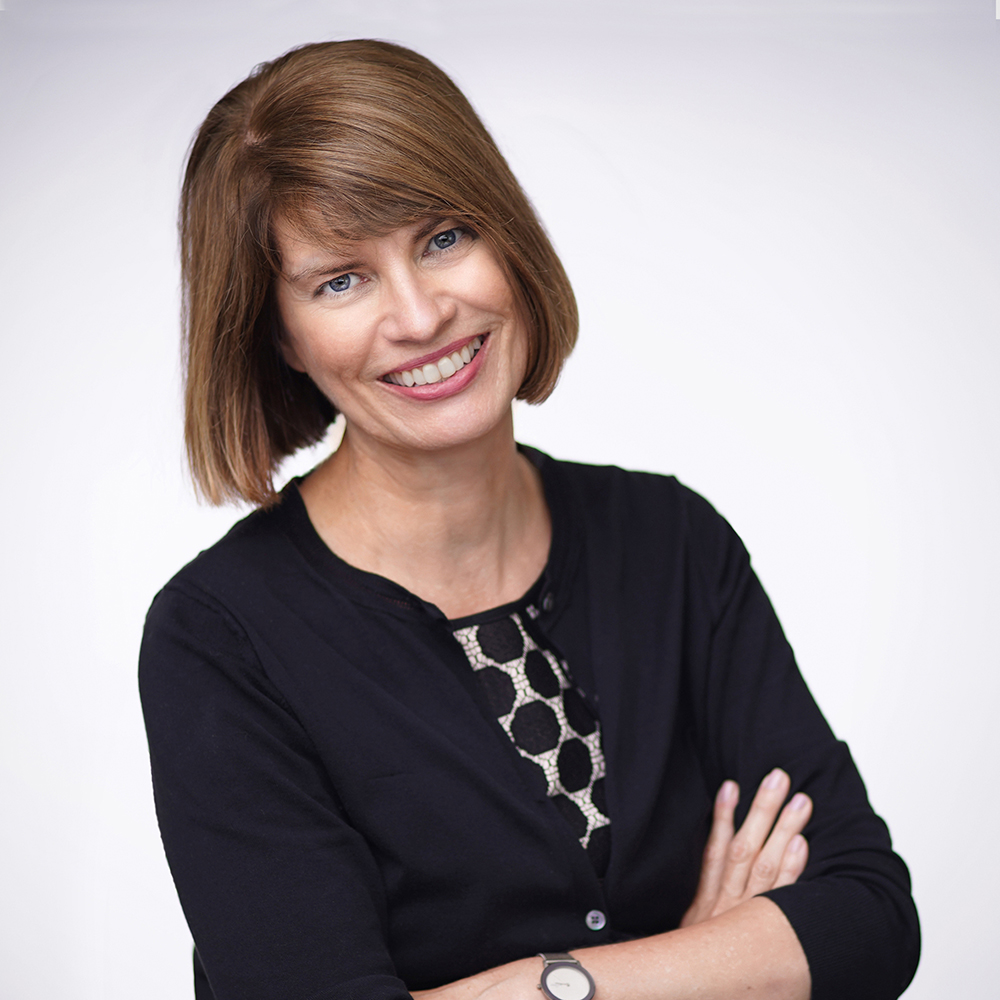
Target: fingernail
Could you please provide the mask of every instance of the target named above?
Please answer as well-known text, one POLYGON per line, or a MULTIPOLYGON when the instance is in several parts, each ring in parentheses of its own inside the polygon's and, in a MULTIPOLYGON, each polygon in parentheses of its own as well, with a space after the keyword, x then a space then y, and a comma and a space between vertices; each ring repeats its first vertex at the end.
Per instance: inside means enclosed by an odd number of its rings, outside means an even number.
POLYGON ((738 795, 738 787, 735 781, 727 780, 721 785, 718 797, 720 804, 730 804, 735 801, 738 795))
POLYGON ((775 789, 780 786, 784 775, 784 773, 781 769, 776 768, 767 776, 764 782, 764 788, 771 790, 775 789))
POLYGON ((798 793, 790 800, 790 809, 794 811, 800 811, 806 807, 809 798, 804 793, 798 793))
POLYGON ((806 843, 805 839, 800 835, 796 835, 790 841, 787 849, 790 853, 795 854, 801 853, 804 850, 806 843))

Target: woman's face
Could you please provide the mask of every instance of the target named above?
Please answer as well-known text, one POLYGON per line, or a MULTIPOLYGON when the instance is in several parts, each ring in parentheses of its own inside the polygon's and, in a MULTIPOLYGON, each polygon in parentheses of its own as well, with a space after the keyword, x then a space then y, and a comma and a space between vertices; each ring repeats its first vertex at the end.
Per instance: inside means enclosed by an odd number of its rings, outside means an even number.
POLYGON ((526 374, 527 339, 510 286, 490 249, 473 233, 444 218, 397 229, 388 235, 339 246, 335 253, 297 235, 289 226, 279 223, 275 231, 283 265, 275 290, 285 333, 282 349, 288 365, 308 375, 345 416, 352 439, 408 450, 434 450, 460 445, 483 437, 508 416, 510 405, 526 374))

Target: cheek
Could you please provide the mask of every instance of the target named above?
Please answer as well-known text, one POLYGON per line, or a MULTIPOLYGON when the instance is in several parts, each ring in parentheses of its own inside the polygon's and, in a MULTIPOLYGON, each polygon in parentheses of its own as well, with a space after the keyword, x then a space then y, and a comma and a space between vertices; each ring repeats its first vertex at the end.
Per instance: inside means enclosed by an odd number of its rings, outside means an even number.
POLYGON ((513 353, 512 372, 514 376, 515 392, 519 390, 527 375, 529 351, 527 328, 523 321, 519 320, 516 323, 516 341, 513 353))
POLYGON ((478 277, 480 292, 484 305, 492 311, 513 317, 515 310, 515 297, 512 289, 502 269, 489 257, 486 264, 478 277))
POLYGON ((529 353, 529 323, 524 315, 525 311, 519 304, 505 277, 501 273, 496 279, 493 298, 493 312, 503 317, 508 341, 507 351, 513 373, 519 386, 523 380, 527 369, 529 353))
POLYGON ((279 345, 283 358, 291 368, 309 375, 320 388, 340 366, 334 355, 337 345, 344 343, 344 338, 337 336, 331 316, 325 314, 311 303, 298 299, 290 292, 279 284, 275 296, 281 331, 279 345))
POLYGON ((526 377, 529 359, 529 325, 513 294, 505 283, 506 301, 504 311, 507 317, 509 346, 508 351, 510 362, 512 380, 516 390, 520 387, 526 377))
POLYGON ((519 305, 515 294, 503 271, 491 256, 485 258, 478 272, 469 286, 470 291, 482 310, 501 318, 510 326, 512 337, 517 343, 512 354, 522 366, 526 365, 528 350, 527 322, 519 305))
POLYGON ((308 375, 322 389, 327 390, 358 372, 364 359, 364 349, 357 339, 345 334, 329 317, 292 315, 288 317, 283 311, 282 316, 283 333, 280 344, 283 356, 291 367, 308 375))
POLYGON ((302 335, 301 326, 301 318, 295 304, 288 301, 280 282, 275 289, 275 306, 279 331, 278 345, 284 360, 294 370, 308 374, 310 366, 310 353, 308 342, 302 335))

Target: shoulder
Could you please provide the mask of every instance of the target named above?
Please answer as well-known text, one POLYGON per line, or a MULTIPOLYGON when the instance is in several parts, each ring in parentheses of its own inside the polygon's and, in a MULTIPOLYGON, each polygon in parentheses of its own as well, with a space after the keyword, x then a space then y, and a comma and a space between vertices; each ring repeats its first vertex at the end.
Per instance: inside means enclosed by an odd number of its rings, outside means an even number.
POLYGON ((571 522, 580 544, 586 548, 594 565, 600 566, 602 578, 619 581, 622 586, 650 586, 654 581, 661 585, 694 590, 710 596, 711 603, 722 606, 749 572, 749 556, 737 532, 709 501, 673 476, 556 460, 534 451, 528 453, 541 471, 554 518, 571 522))
POLYGON ((181 716, 193 706, 225 705, 238 688, 249 698, 264 698, 267 702, 285 703, 269 650, 286 643, 302 628, 287 611, 289 604, 309 603, 310 587, 316 588, 306 551, 309 536, 296 522, 301 501, 297 493, 287 492, 275 507, 255 511, 239 521, 220 540, 187 563, 156 595, 147 613, 139 655, 140 692, 148 719, 171 704, 181 716))
POLYGON ((159 647, 231 650, 245 660, 255 659, 251 650, 261 623, 273 618, 276 606, 290 589, 289 581, 302 581, 308 562, 302 550, 301 529, 296 523, 296 504, 302 506, 297 494, 286 493, 277 505, 267 510, 256 510, 236 523, 218 542, 203 551, 173 576, 154 598, 146 617, 140 663, 149 662, 159 647))
POLYGON ((611 465, 600 466, 554 459, 534 449, 524 449, 540 470, 547 488, 575 507, 577 516, 581 515, 596 528, 602 521, 606 526, 617 525, 625 535, 693 538, 704 544, 732 544, 738 537, 727 521, 706 498, 670 475, 624 469, 611 465))
POLYGON ((300 518, 301 500, 296 492, 287 491, 276 505, 266 510, 258 509, 238 521, 222 538, 199 554, 173 576, 154 601, 154 605, 174 594, 185 594, 207 603, 236 608, 252 599, 256 589, 267 585, 269 580, 287 577, 290 571, 299 567, 303 559, 300 518))

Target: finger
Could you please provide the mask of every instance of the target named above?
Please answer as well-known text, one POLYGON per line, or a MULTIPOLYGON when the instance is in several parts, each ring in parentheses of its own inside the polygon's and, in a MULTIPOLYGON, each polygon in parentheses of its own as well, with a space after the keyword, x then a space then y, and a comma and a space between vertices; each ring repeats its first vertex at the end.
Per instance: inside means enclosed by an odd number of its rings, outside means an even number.
POLYGON ((783 855, 778 875, 773 888, 794 884, 801 875, 805 868, 808 860, 808 842, 801 834, 797 834, 790 840, 783 855))
POLYGON ((713 812, 713 822, 703 855, 697 898, 706 898, 714 902, 719 892, 727 857, 727 850, 734 833, 734 812, 739 799, 739 788, 735 781, 725 781, 720 788, 715 800, 713 812))
POLYGON ((726 851, 734 829, 733 817, 739 797, 739 786, 731 780, 723 783, 716 796, 713 808, 713 821, 703 854, 698 887, 695 897, 681 921, 682 927, 698 922, 712 915, 718 896, 722 875, 726 861, 726 851))
POLYGON ((747 885, 747 894, 752 895, 763 892, 775 887, 778 878, 782 871, 782 866, 786 852, 793 838, 800 834, 808 822, 812 811, 812 803, 809 797, 800 792, 795 795, 782 811, 770 835, 753 863, 747 885))
POLYGON ((726 863, 721 882, 721 894, 731 899, 741 899, 746 894, 751 870, 775 822, 790 785, 790 778, 783 770, 776 768, 766 776, 759 787, 743 824, 728 845, 726 863))

